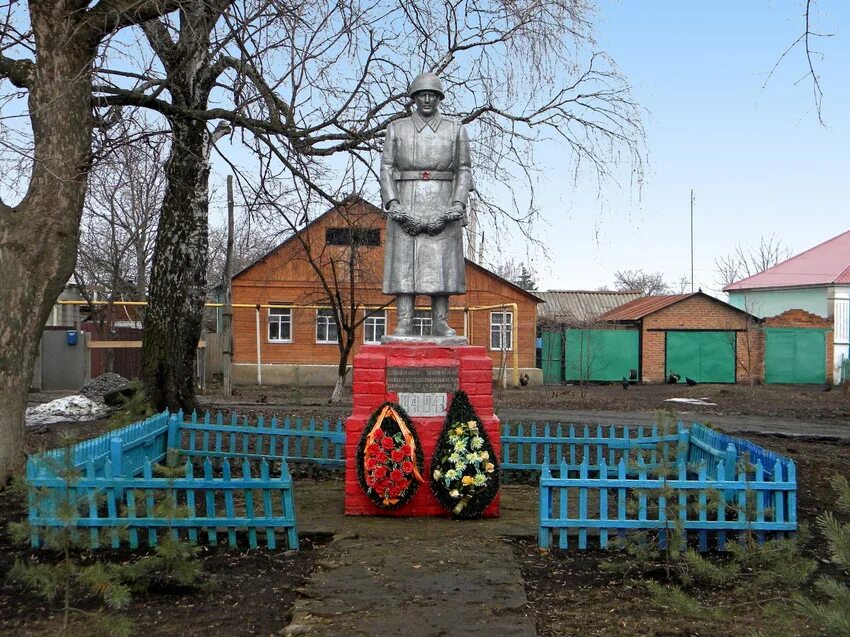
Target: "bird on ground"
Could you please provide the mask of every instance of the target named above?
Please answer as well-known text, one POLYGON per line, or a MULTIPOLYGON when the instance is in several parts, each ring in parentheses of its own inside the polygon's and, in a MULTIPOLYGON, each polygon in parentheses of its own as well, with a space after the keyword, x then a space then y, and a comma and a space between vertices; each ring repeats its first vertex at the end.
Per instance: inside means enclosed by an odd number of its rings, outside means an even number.
POLYGON ((668 377, 667 380, 667 384, 677 384, 680 379, 680 375, 675 373, 671 373, 668 377))
POLYGON ((694 380, 688 377, 685 378, 687 386, 695 386, 698 384, 697 381, 694 380))
POLYGON ((260 403, 267 403, 268 401, 268 399, 266 395, 262 395, 258 398, 257 402, 260 403))
POLYGON ((629 382, 627 378, 625 377, 623 377, 622 382, 622 386, 624 390, 628 390, 629 386, 629 382))
POLYGON ((520 375, 519 379, 520 385, 524 387, 528 385, 530 378, 528 374, 524 373, 520 375))

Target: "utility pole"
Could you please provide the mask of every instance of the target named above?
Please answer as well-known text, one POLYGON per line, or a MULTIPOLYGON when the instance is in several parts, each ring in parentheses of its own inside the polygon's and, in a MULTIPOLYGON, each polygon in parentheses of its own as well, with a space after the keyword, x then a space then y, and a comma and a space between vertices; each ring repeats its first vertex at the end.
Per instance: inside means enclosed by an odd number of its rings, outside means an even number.
POLYGON ((690 247, 691 269, 691 293, 694 293, 694 233, 693 218, 694 196, 694 192, 692 188, 690 191, 690 247))
POLYGON ((232 287, 231 283, 232 273, 232 261, 234 238, 234 207, 232 175, 228 175, 227 182, 228 228, 226 255, 223 275, 225 286, 225 295, 222 319, 223 337, 222 351, 223 367, 223 392, 225 396, 232 396, 232 358, 233 348, 232 325, 232 287))

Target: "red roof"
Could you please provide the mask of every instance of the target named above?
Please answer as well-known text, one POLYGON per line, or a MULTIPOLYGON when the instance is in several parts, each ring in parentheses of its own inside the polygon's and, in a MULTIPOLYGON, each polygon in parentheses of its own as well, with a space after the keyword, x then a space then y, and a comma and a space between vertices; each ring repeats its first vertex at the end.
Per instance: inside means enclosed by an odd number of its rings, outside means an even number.
POLYGON ((723 291, 765 288, 777 288, 850 283, 850 230, 837 236, 757 274, 726 286, 723 291))
POLYGON ((694 293, 674 295, 648 296, 636 299, 609 311, 599 317, 600 320, 611 321, 635 321, 669 306, 696 295, 703 294, 699 292, 694 293))

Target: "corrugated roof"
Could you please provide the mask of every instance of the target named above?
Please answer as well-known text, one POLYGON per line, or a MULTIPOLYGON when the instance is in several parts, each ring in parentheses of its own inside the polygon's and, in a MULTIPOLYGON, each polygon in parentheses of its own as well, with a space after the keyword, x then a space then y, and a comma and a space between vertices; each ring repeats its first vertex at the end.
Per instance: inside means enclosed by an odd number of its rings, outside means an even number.
POLYGON ((637 299, 616 308, 602 315, 599 319, 607 321, 637 321, 648 315, 695 295, 702 294, 699 292, 686 294, 650 296, 637 299))
POLYGON ((748 289, 794 287, 814 285, 824 285, 850 282, 850 231, 847 231, 793 257, 761 272, 725 287, 724 291, 748 289))
POLYGON ((552 290, 535 293, 546 302, 538 307, 538 315, 541 320, 547 319, 554 322, 570 324, 596 320, 604 313, 643 296, 642 292, 635 292, 564 290, 552 290))

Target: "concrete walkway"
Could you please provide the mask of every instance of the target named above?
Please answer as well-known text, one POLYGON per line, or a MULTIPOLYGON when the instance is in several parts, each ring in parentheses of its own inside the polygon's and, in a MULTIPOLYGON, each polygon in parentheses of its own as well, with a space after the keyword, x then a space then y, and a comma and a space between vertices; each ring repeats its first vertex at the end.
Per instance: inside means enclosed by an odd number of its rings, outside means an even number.
POLYGON ((527 602, 523 580, 506 535, 533 536, 536 526, 536 491, 533 487, 507 486, 502 488, 502 518, 490 520, 460 522, 442 518, 412 519, 343 516, 342 483, 301 482, 296 487, 299 533, 335 533, 310 581, 294 605, 292 619, 283 634, 319 636, 369 636, 400 635, 423 637, 471 635, 533 637, 537 633, 524 608, 527 602))

